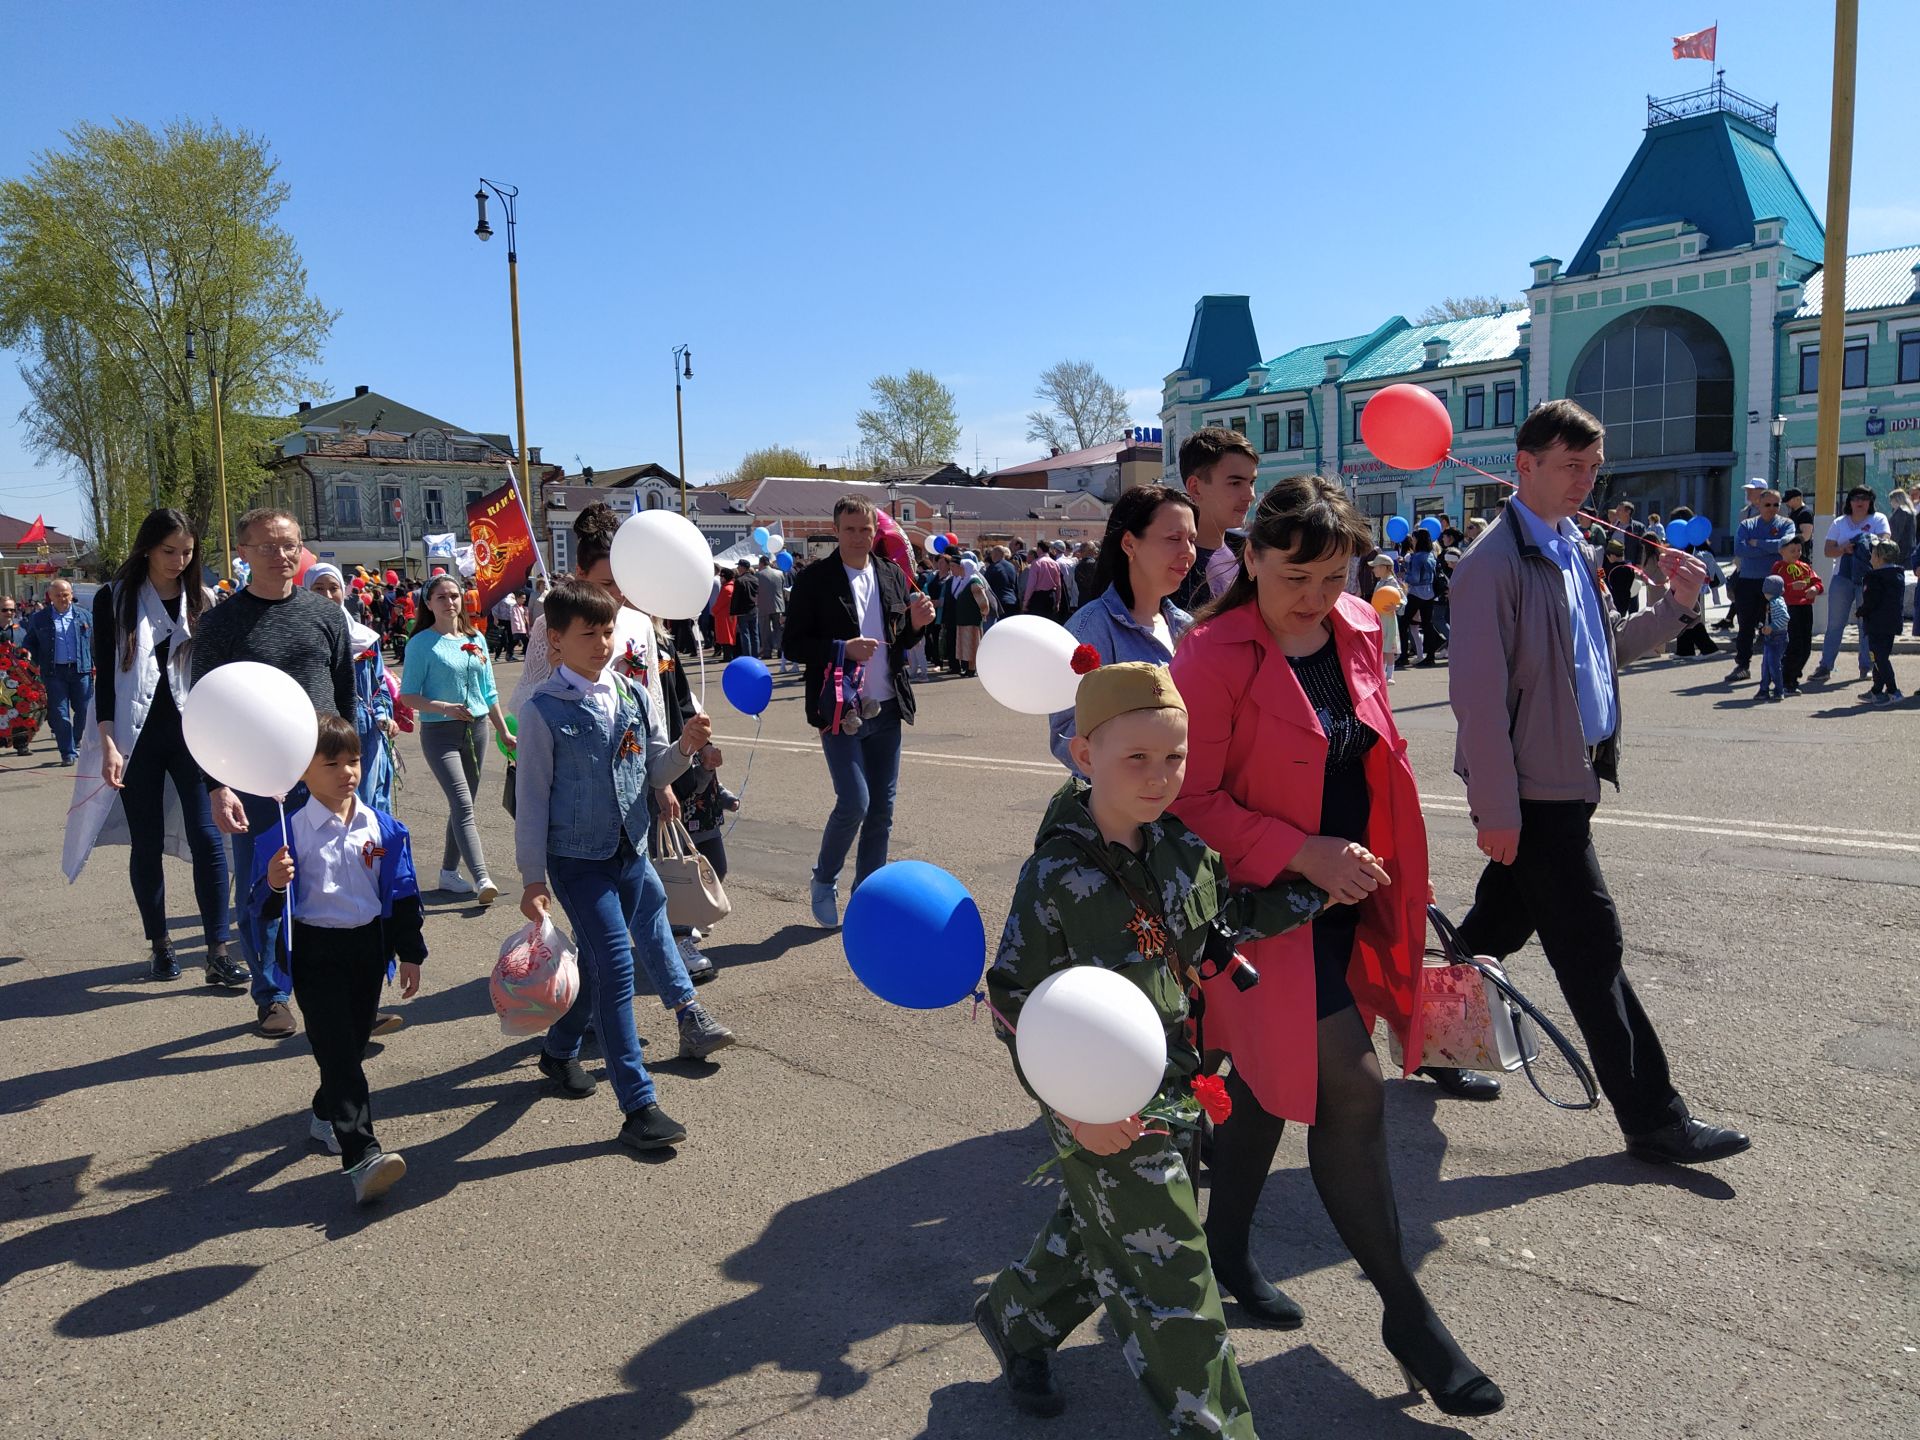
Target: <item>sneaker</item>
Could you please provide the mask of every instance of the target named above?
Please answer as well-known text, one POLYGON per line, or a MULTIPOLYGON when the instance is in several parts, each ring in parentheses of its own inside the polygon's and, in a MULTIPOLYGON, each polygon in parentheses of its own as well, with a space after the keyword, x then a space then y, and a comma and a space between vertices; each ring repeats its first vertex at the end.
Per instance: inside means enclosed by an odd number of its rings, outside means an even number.
POLYGON ((149 979, 156 981, 169 981, 179 978, 181 972, 170 943, 162 941, 153 946, 150 961, 149 979))
POLYGON ((343 1152, 337 1135, 331 1123, 310 1112, 309 1139, 314 1142, 323 1146, 330 1154, 338 1156, 343 1152))
POLYGON ((1884 706, 1892 704, 1897 697, 1893 692, 1881 692, 1871 696, 1872 702, 1877 705, 1884 706))
POLYGON ((567 1098, 584 1098, 593 1094, 598 1084, 584 1069, 576 1059, 563 1060, 547 1054, 543 1051, 539 1058, 538 1067, 542 1075, 556 1084, 567 1098))
POLYGON ((1727 683, 1735 683, 1750 679, 1750 669, 1745 666, 1737 666, 1728 674, 1727 683))
POLYGON ((364 1205, 373 1203, 385 1195, 406 1172, 406 1164, 402 1154, 383 1152, 376 1149, 358 1164, 346 1172, 353 1185, 357 1203, 364 1205))
POLYGON ((977 1329, 1000 1365, 1011 1396, 1017 1408, 1036 1417, 1049 1418, 1057 1416, 1064 1411, 1064 1399, 1054 1382, 1051 1370, 1052 1351, 1048 1349, 1022 1353, 1012 1349, 993 1315, 988 1296, 983 1293, 976 1301, 972 1315, 977 1329))
POLYGON ((1856 703, 1879 703, 1881 699, 1880 692, 1869 691, 1856 694, 1856 703))
POLYGON ((289 1005, 283 1001, 274 1001, 268 1005, 260 1007, 255 1027, 256 1033, 266 1038, 283 1039, 291 1037, 297 1030, 297 1023, 289 1005))
POLYGON ((733 1033, 714 1019, 697 1000, 681 1008, 676 1016, 681 1044, 679 1059, 704 1059, 735 1042, 733 1033))
POLYGON ((627 1116, 618 1137, 621 1143, 637 1151, 647 1151, 669 1147, 684 1141, 687 1133, 684 1126, 673 1120, 656 1104, 649 1104, 627 1116))
POLYGON ((250 980, 246 968, 231 959, 223 947, 209 952, 205 965, 205 980, 208 985, 230 989, 243 989, 249 986, 250 980))
POLYGON ((1800 693, 1800 685, 1797 683, 1792 683, 1785 686, 1785 693, 1789 695, 1796 695, 1800 693))
POLYGON ((821 882, 816 879, 811 882, 811 906, 813 917, 821 927, 830 930, 840 928, 837 904, 837 888, 832 882, 821 882))
POLYGON ((697 985, 709 982, 717 975, 717 967, 700 949, 694 935, 676 936, 677 948, 691 981, 697 985))
POLYGON ((482 906, 489 906, 497 899, 499 892, 498 887, 491 881, 490 877, 484 875, 479 879, 476 894, 477 903, 482 906))
POLYGON ((376 1016, 369 1036, 376 1037, 388 1035, 401 1029, 405 1023, 404 1016, 393 1012, 378 1012, 376 1016))
POLYGON ((1905 700, 1903 692, 1896 688, 1885 692, 1886 698, 1889 703, 1898 702, 1905 700))
POLYGON ((476 888, 455 870, 451 871, 443 869, 439 874, 436 889, 442 892, 460 895, 472 895, 477 893, 476 888))
POLYGON ((1813 670, 1807 679, 1816 681, 1831 678, 1832 670, 1830 666, 1822 665, 1813 670))

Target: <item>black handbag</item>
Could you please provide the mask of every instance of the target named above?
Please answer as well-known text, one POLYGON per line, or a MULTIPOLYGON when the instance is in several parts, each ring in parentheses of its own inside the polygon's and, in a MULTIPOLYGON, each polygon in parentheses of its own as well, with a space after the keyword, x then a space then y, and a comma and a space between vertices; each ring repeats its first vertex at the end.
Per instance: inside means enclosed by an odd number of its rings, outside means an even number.
POLYGON ((516 788, 517 764, 510 760, 506 767, 503 792, 503 805, 509 816, 517 819, 517 793, 516 788))

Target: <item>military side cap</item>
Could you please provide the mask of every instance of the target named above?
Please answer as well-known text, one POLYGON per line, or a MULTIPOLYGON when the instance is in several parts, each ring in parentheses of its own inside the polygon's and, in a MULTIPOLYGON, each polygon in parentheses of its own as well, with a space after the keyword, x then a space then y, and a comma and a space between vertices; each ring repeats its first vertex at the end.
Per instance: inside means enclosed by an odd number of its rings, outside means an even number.
POLYGON ((1075 710, 1075 728, 1078 735, 1089 736, 1102 724, 1123 714, 1144 710, 1178 709, 1184 712, 1186 707, 1166 667, 1139 661, 1102 666, 1084 675, 1078 686, 1075 710))

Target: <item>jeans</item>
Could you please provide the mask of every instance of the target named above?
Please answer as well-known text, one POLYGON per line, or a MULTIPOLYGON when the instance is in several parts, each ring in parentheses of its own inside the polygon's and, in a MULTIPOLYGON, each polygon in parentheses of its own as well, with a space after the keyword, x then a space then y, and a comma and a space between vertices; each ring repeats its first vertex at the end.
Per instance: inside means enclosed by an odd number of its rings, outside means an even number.
POLYGON ((455 873, 464 858, 477 884, 488 876, 474 809, 486 737, 485 721, 475 719, 466 721, 424 721, 418 726, 423 756, 448 800, 449 814, 445 830, 441 870, 455 873))
POLYGON ((1761 637, 1761 656, 1762 664, 1759 692, 1763 697, 1769 693, 1784 695, 1784 658, 1789 639, 1784 633, 1761 637))
POLYGON ((678 955, 666 921, 666 894, 650 863, 623 838, 614 856, 599 861, 548 855, 548 881, 571 926, 579 962, 580 984, 575 1004, 548 1031, 543 1050, 559 1060, 577 1059, 590 1019, 599 1037, 609 1078, 622 1112, 629 1115, 655 1102, 655 1087, 646 1069, 633 1020, 634 935, 642 937, 643 959, 648 949, 678 955))
POLYGON ((292 985, 321 1078, 312 1103, 314 1116, 330 1123, 341 1146, 342 1168, 350 1169, 379 1148, 373 1132, 370 1092, 362 1061, 371 1032, 388 963, 383 924, 378 919, 353 929, 305 926, 296 919, 293 925, 292 985))
MULTIPOLYGON (((251 911, 250 896, 256 839, 277 825, 281 808, 273 799, 236 792, 249 822, 247 831, 230 837, 234 904, 234 926, 243 959, 251 975, 250 991, 257 1008, 290 999, 286 958, 280 955, 278 964, 271 964, 283 930, 282 920, 262 921, 251 911)), ((289 819, 308 800, 308 792, 302 783, 288 794, 283 806, 289 819)))
POLYGON ((736 656, 759 657, 759 630, 757 613, 750 610, 736 616, 736 632, 734 652, 736 656))
POLYGON ((62 761, 74 759, 84 730, 88 712, 91 707, 93 683, 91 674, 72 664, 51 664, 44 675, 48 721, 62 761))
POLYGON ((1763 578, 1735 577, 1732 583, 1732 610, 1738 626, 1735 647, 1736 669, 1749 669, 1756 631, 1766 610, 1763 578))
POLYGON ((1522 799, 1519 850, 1512 866, 1489 862, 1479 881, 1473 905, 1457 930, 1465 953, 1487 955, 1504 962, 1536 932, 1591 1056, 1595 1075, 1626 1135, 1644 1134, 1686 1117, 1688 1110, 1671 1083, 1664 1049, 1623 970, 1624 943, 1620 922, 1592 844, 1590 824, 1595 805, 1584 802, 1547 802, 1522 799))
MULTIPOLYGON (((1842 572, 1844 560, 1837 563, 1827 585, 1827 626, 1822 645, 1818 669, 1831 670, 1842 645, 1844 631, 1859 603, 1860 583, 1845 577, 1842 572)), ((1859 670, 1864 675, 1869 671, 1870 659, 1867 637, 1862 629, 1858 646, 1859 670)))
POLYGON ((887 862, 902 739, 902 724, 897 700, 882 701, 880 714, 864 722, 856 735, 824 734, 821 741, 837 800, 828 819, 813 874, 815 882, 835 884, 857 831, 859 835, 854 887, 887 862))
POLYGON ((178 715, 170 700, 157 697, 124 770, 121 800, 130 835, 129 878, 146 937, 152 945, 164 943, 168 936, 162 851, 166 784, 170 778, 181 807, 192 863, 193 883, 205 940, 209 947, 229 941, 227 852, 213 823, 202 776, 182 737, 178 715))

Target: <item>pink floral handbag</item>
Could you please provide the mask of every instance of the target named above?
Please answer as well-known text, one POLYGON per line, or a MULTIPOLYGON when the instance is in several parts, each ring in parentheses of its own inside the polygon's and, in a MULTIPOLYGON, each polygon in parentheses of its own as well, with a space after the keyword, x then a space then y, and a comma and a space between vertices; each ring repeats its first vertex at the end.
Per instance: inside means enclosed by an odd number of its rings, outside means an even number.
MULTIPOLYGON (((1428 917, 1441 946, 1426 950, 1415 1033, 1423 1037, 1421 1065, 1484 1071, 1513 1071, 1538 1058, 1537 1042, 1524 1015, 1517 1017, 1496 983, 1506 984, 1504 973, 1489 958, 1464 956, 1450 921, 1435 907, 1429 906, 1428 917)), ((1401 1058, 1396 1036, 1393 1048, 1397 1059, 1401 1058)))

